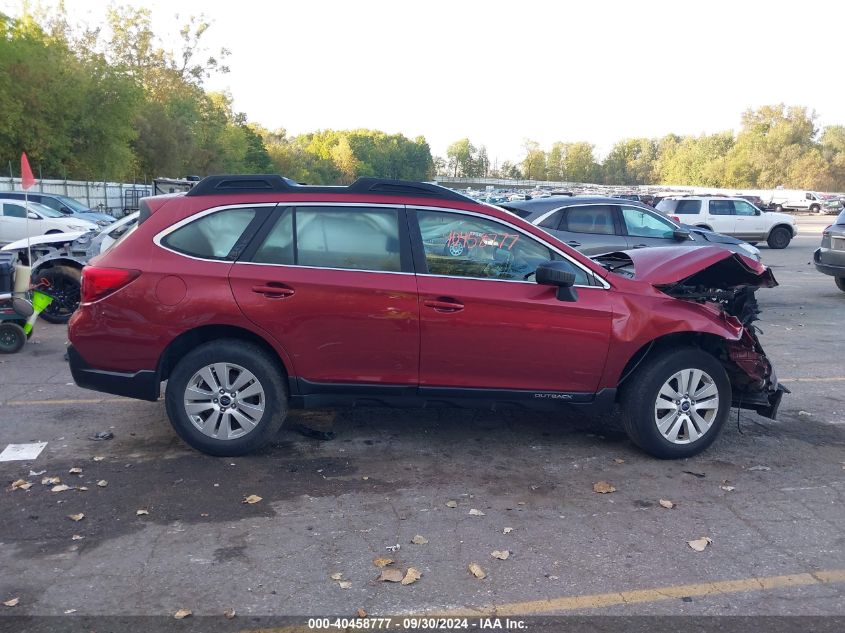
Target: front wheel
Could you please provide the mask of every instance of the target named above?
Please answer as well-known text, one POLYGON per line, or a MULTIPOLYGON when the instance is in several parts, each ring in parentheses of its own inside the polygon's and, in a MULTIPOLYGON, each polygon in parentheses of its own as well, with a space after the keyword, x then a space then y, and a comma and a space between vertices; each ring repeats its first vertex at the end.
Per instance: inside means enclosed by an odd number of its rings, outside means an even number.
POLYGON ((732 392, 730 383, 722 364, 711 355, 697 348, 682 348, 660 354, 643 364, 622 388, 621 403, 625 429, 633 443, 654 457, 667 459, 691 457, 706 449, 717 437, 730 411, 732 392))
POLYGON ((838 289, 839 289, 844 292, 845 292, 845 277, 835 277, 835 283, 838 289))
POLYGON ((782 227, 775 227, 770 233, 767 240, 768 246, 773 249, 783 249, 788 246, 792 238, 791 231, 785 227, 781 226, 782 227))
POLYGON ((237 456, 255 451, 273 438, 279 430, 287 412, 287 392, 283 372, 271 356, 263 349, 253 344, 239 340, 223 339, 200 345, 181 359, 170 375, 166 390, 165 400, 168 416, 177 434, 195 449, 214 456, 237 456))
POLYGON ((810 206, 810 211, 815 213, 819 213, 821 210, 820 205, 816 204, 814 204, 810 206))

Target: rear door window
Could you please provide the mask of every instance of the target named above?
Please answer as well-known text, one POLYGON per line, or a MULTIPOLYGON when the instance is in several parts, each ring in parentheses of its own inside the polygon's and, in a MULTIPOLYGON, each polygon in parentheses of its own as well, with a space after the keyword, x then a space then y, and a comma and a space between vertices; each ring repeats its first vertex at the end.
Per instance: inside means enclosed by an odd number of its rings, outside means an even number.
POLYGON ((669 239, 673 237, 676 228, 667 221, 639 208, 622 206, 623 219, 629 236, 669 239))
POLYGON ((726 200, 710 199, 710 214, 722 216, 733 215, 735 214, 733 201, 726 200))
POLYGON ((560 230, 578 233, 586 233, 612 235, 616 233, 614 226, 614 205, 592 205, 579 207, 571 207, 566 210, 565 218, 560 226, 560 230))
POLYGON ((564 214, 564 210, 559 210, 554 212, 538 224, 539 227, 552 230, 557 230, 563 218, 564 214))
POLYGON ((5 203, 3 206, 3 215, 7 217, 21 218, 25 219, 27 216, 25 207, 20 205, 5 203))
POLYGON ((696 215, 700 213, 701 207, 701 200, 679 200, 673 213, 677 215, 696 215))

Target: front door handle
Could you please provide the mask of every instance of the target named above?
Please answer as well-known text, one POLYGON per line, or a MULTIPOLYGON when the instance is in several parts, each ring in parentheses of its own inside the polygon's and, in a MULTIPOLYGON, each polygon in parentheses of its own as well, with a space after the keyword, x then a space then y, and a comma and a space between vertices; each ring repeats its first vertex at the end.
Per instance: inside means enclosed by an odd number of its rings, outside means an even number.
POLYGON ((291 296, 295 293, 294 289, 282 284, 275 282, 269 282, 265 285, 256 285, 252 287, 252 292, 263 295, 268 298, 283 298, 291 296))
POLYGON ((577 247, 581 246, 581 243, 577 241, 573 240, 569 241, 567 241, 566 244, 573 247, 577 247))
POLYGON ((424 305, 433 309, 438 312, 445 313, 453 313, 458 312, 464 309, 464 304, 450 297, 439 297, 436 299, 428 300, 424 301, 424 305))

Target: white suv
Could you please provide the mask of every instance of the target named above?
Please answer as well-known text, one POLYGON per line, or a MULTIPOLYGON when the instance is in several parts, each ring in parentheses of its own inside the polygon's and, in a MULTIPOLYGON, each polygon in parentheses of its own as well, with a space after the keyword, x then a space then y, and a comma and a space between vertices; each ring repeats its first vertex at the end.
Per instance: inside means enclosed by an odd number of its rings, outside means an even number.
POLYGON ((797 234, 794 217, 784 213, 764 212, 742 198, 699 196, 686 196, 663 199, 656 208, 676 221, 708 229, 718 233, 729 235, 753 244, 764 241, 773 249, 782 249, 787 247, 790 242, 797 234))

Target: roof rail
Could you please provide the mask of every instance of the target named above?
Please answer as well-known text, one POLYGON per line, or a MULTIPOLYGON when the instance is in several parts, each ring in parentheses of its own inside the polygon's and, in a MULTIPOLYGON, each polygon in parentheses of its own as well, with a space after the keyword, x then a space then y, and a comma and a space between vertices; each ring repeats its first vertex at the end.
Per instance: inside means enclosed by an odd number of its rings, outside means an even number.
POLYGON ((436 184, 413 181, 384 179, 368 177, 359 178, 349 186, 324 186, 304 185, 276 174, 259 174, 257 175, 224 175, 208 176, 196 184, 184 195, 191 196, 254 193, 347 193, 414 196, 460 201, 474 201, 469 197, 436 184))

